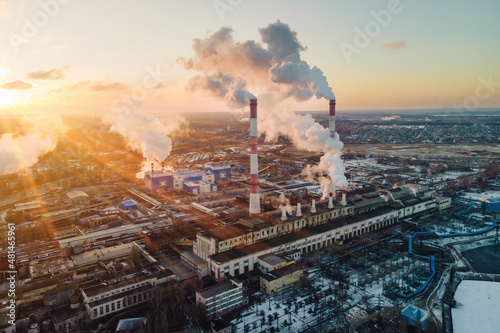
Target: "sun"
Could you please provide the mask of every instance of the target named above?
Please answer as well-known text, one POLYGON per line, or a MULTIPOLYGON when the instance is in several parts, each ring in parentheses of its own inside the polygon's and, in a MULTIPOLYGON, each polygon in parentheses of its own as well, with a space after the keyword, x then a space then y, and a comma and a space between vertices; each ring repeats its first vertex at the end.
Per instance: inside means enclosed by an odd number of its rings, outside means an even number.
POLYGON ((19 92, 4 89, 0 89, 0 108, 7 108, 11 106, 14 106, 18 104, 22 104, 22 99, 20 95, 19 97, 19 92))
POLYGON ((17 90, 1 89, 0 87, 0 109, 7 109, 13 107, 31 104, 40 100, 45 95, 42 89, 38 88, 27 90, 17 90))

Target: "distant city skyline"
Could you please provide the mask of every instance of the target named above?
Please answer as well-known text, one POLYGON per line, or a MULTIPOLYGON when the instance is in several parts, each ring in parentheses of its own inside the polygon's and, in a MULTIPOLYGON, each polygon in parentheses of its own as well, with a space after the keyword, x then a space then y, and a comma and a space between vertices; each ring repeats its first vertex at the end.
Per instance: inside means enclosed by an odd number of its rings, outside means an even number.
MULTIPOLYGON (((498 107, 500 101, 499 32, 500 3, 492 0, 475 3, 464 1, 375 1, 365 2, 317 1, 312 4, 298 1, 170 1, 154 1, 146 3, 135 1, 91 1, 45 0, 40 2, 18 1, 0 1, 0 28, 3 33, 0 42, 0 114, 50 112, 64 114, 103 115, 121 106, 140 112, 163 113, 214 111, 230 111, 225 103, 199 91, 187 91, 186 86, 195 73, 186 69, 178 61, 178 57, 193 58, 193 39, 205 39, 223 27, 231 27, 234 42, 254 41, 264 46, 258 30, 278 21, 290 26, 305 49, 301 54, 303 61, 322 70, 337 97, 337 110, 455 108, 469 109, 498 107)), ((287 101, 287 107, 296 110, 327 110, 327 102, 313 97, 305 102, 287 101)))

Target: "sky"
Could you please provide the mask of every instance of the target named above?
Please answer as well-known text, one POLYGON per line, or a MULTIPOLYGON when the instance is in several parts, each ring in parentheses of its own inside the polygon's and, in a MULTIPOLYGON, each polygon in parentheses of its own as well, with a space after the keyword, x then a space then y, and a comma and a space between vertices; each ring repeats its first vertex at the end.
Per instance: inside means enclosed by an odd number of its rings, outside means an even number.
MULTIPOLYGON (((193 40, 207 38, 223 27, 231 28, 234 41, 242 43, 250 39, 263 45, 259 29, 279 21, 289 25, 304 48, 300 59, 322 70, 337 97, 337 110, 451 108, 463 106, 471 109, 499 107, 500 100, 500 2, 496 0, 471 1, 459 0, 376 0, 364 1, 320 0, 312 2, 288 0, 265 1, 257 0, 185 0, 181 1, 81 0, 0 1, 0 116, 22 112, 89 115, 104 114, 124 108, 140 112, 163 113, 214 111, 230 111, 224 100, 217 99, 201 90, 189 89, 189 82, 198 73, 188 69, 177 59, 194 57, 193 40)), ((313 97, 306 101, 290 100, 289 107, 298 110, 327 110, 326 100, 313 97)), ((254 93, 257 97, 264 92, 257 89, 254 93)))

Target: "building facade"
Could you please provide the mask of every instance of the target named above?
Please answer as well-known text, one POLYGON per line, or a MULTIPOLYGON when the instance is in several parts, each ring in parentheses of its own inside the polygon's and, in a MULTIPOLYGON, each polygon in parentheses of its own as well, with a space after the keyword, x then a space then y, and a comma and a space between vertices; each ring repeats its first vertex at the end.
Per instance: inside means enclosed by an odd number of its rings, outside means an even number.
POLYGON ((235 280, 229 280, 224 282, 202 290, 196 292, 196 304, 206 306, 206 315, 208 319, 211 319, 222 315, 242 306, 247 303, 246 299, 243 292, 243 284, 235 280))

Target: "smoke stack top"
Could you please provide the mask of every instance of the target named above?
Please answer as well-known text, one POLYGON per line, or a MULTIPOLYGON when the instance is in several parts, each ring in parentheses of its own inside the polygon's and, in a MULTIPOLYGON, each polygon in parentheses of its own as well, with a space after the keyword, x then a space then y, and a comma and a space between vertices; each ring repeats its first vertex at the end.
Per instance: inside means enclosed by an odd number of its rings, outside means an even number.
POLYGON ((313 197, 312 200, 311 209, 311 213, 313 213, 313 214, 317 212, 316 207, 315 201, 315 197, 313 197))
POLYGON ((250 118, 257 118, 257 100, 255 99, 251 99, 250 102, 250 118))
POLYGON ((341 204, 342 206, 346 206, 347 205, 346 194, 346 190, 342 190, 342 197, 341 204))
POLYGON ((331 116, 335 116, 336 106, 336 100, 334 99, 329 101, 329 115, 331 116))
POLYGON ((287 211, 286 207, 286 203, 283 203, 282 206, 282 215, 281 220, 287 220, 287 216, 286 211, 287 211))

